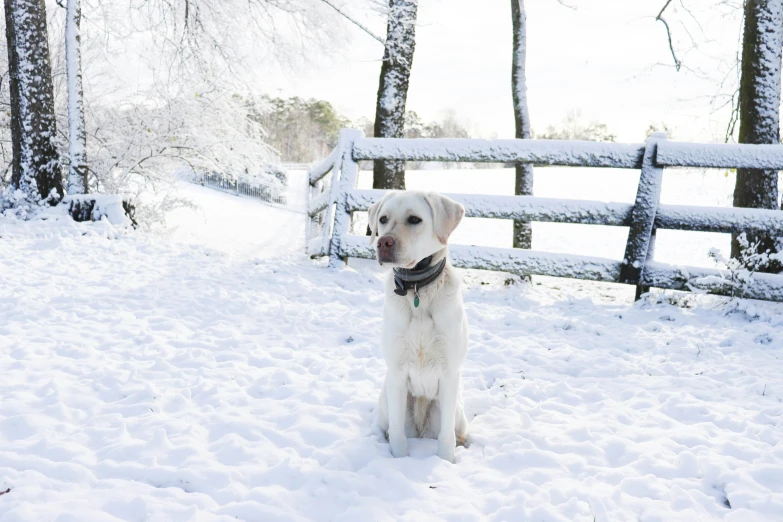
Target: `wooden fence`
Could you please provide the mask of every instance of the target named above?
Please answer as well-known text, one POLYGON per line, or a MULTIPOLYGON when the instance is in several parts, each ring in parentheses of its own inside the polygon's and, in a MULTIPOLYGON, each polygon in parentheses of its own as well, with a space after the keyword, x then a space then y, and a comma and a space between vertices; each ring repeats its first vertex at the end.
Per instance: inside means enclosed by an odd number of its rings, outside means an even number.
POLYGON ((783 169, 783 145, 694 144, 668 141, 662 133, 655 134, 643 144, 627 144, 547 140, 402 139, 364 138, 361 131, 346 129, 341 132, 337 147, 327 158, 308 172, 307 252, 313 257, 330 256, 330 266, 336 266, 346 257, 374 258, 374 251, 366 236, 350 235, 352 212, 366 210, 383 196, 384 190, 357 190, 358 160, 394 160, 488 162, 521 162, 544 165, 641 169, 635 204, 628 204, 518 196, 446 194, 465 206, 466 216, 546 222, 594 224, 630 227, 623 260, 541 252, 531 250, 455 245, 449 246, 452 263, 457 267, 503 271, 520 275, 541 275, 630 284, 637 286, 637 297, 650 287, 783 301, 783 275, 757 273, 738 281, 734 274, 726 270, 668 265, 653 260, 656 229, 719 232, 764 231, 783 235, 783 212, 774 210, 670 205, 659 205, 663 170, 667 167, 742 168, 783 169))

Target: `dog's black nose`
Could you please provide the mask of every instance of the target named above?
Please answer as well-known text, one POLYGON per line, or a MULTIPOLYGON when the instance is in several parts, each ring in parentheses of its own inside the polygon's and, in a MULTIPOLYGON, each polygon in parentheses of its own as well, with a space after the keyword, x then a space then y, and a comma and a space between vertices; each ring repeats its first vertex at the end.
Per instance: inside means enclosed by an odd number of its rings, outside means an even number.
POLYGON ((377 245, 379 249, 388 249, 393 247, 395 243, 393 238, 390 236, 384 236, 378 239, 377 245))

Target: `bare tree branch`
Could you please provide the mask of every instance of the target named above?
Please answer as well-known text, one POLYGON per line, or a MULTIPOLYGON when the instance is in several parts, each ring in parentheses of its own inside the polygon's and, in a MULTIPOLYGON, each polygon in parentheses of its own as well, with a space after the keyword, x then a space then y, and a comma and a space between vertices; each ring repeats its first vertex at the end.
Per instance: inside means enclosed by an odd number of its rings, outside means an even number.
POLYGON ((676 70, 679 71, 681 66, 681 63, 677 57, 673 45, 672 38, 670 28, 666 20, 662 17, 663 13, 670 4, 672 0, 667 0, 665 4, 662 8, 654 20, 661 21, 666 28, 669 46, 675 65, 676 70))
POLYGON ((739 108, 740 89, 738 87, 734 94, 730 97, 731 109, 730 117, 725 135, 725 142, 728 143, 733 139, 735 132, 736 126, 740 119, 739 108))
POLYGON ((571 5, 566 3, 562 0, 556 0, 560 5, 567 8, 575 11, 577 10, 576 6, 571 5))
POLYGON ((336 11, 342 16, 355 25, 370 36, 385 46, 386 44, 385 40, 379 36, 374 34, 371 30, 346 13, 339 8, 330 1, 328 0, 320 0, 329 6, 336 11))

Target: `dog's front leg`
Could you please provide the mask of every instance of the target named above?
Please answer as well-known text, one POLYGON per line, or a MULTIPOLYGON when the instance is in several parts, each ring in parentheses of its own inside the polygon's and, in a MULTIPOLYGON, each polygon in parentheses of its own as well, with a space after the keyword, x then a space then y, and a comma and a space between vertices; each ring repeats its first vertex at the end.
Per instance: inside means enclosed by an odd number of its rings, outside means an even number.
POLYGON ((439 404, 441 413, 441 424, 438 439, 438 456, 447 461, 455 463, 455 449, 456 445, 455 424, 458 390, 460 380, 458 374, 448 374, 440 379, 438 393, 439 404))
POLYGON ((405 426, 407 410, 407 398, 408 394, 405 376, 400 373, 392 374, 388 373, 386 383, 386 394, 388 409, 388 433, 391 452, 394 457, 404 457, 408 455, 408 449, 407 438, 405 432, 405 426))

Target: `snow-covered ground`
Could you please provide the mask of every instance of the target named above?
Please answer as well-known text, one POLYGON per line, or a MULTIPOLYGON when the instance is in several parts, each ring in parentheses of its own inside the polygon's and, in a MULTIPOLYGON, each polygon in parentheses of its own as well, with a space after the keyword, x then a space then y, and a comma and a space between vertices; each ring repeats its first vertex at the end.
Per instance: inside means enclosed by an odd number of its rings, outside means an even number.
MULTIPOLYGON (((303 215, 195 186, 181 188, 201 209, 177 211, 171 220, 177 227, 165 234, 117 231, 106 223, 78 224, 54 220, 19 223, 0 217, 0 490, 0 521, 97 521, 474 520, 554 521, 699 520, 772 521, 783 519, 783 307, 777 304, 670 295, 631 304, 628 287, 539 278, 532 284, 503 285, 503 275, 465 271, 465 299, 470 329, 470 349, 463 373, 471 445, 458 449, 456 465, 437 459, 435 441, 413 440, 409 458, 393 459, 374 421, 376 401, 385 370, 378 344, 381 321, 381 273, 372 263, 356 262, 335 273, 302 256, 303 215)), ((538 237, 539 247, 614 257, 601 230, 588 237, 578 228, 561 228, 560 239, 538 237)), ((600 198, 551 170, 553 195, 537 184, 540 195, 623 200, 614 193, 600 198)), ((460 233, 463 242, 503 242, 508 234, 470 219, 460 233)), ((441 175, 440 190, 456 192, 455 181, 466 172, 412 173, 408 186, 419 188, 441 175)), ((508 172, 487 172, 479 187, 486 193, 508 178, 508 172)), ((677 248, 663 254, 697 257, 701 239, 677 248)), ((617 177, 633 198, 635 172, 617 177)))

